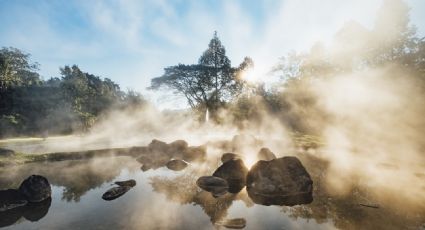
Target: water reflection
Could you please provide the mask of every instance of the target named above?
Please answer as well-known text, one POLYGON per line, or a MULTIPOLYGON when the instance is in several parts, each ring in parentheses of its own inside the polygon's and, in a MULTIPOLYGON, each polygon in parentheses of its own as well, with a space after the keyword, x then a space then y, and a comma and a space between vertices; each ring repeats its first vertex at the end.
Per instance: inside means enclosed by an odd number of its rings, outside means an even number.
POLYGON ((388 229, 419 228, 425 221, 425 209, 416 209, 406 212, 410 207, 400 207, 400 211, 381 201, 379 210, 358 205, 367 201, 379 201, 366 190, 354 187, 348 195, 334 195, 325 184, 327 163, 309 156, 298 156, 314 181, 313 201, 307 205, 285 206, 263 206, 252 190, 243 188, 239 192, 226 194, 217 198, 196 186, 196 180, 202 175, 212 175, 217 165, 199 164, 189 164, 184 170, 176 172, 164 167, 166 163, 154 165, 158 169, 144 172, 140 169, 142 164, 130 157, 103 158, 99 159, 28 164, 9 168, 0 168, 0 189, 17 188, 22 180, 32 174, 44 175, 53 186, 54 193, 52 199, 36 206, 28 205, 6 211, 0 212, 0 227, 9 226, 14 229, 79 228, 93 229, 110 228, 140 229, 144 227, 155 228, 190 229, 196 228, 213 229, 226 227, 226 222, 236 227, 245 225, 246 229, 265 228, 297 228, 304 229, 327 228, 354 229, 388 229), (137 182, 130 192, 111 202, 102 201, 101 197, 114 181, 133 179, 137 182), (207 173, 204 168, 210 169, 207 173))
POLYGON ((19 207, 11 209, 4 211, 0 211, 0 227, 3 227, 15 224, 15 223, 23 217, 24 218, 29 221, 34 222, 35 222, 41 219, 46 216, 48 212, 51 205, 51 198, 48 198, 41 202, 35 203, 29 203, 24 206, 19 207))

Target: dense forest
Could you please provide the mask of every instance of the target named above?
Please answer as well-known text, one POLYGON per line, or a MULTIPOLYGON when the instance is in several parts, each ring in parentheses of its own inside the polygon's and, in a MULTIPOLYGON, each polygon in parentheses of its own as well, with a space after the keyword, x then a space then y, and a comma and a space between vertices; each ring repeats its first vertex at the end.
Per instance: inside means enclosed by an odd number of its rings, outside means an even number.
POLYGON ((37 72, 39 64, 31 62, 30 55, 18 49, 10 47, 0 49, 0 137, 27 135, 45 136, 49 134, 69 134, 75 132, 86 131, 105 112, 109 110, 143 105, 145 102, 139 93, 133 91, 123 92, 119 86, 108 78, 102 79, 95 75, 84 72, 76 65, 59 68, 62 76, 43 80, 37 72))

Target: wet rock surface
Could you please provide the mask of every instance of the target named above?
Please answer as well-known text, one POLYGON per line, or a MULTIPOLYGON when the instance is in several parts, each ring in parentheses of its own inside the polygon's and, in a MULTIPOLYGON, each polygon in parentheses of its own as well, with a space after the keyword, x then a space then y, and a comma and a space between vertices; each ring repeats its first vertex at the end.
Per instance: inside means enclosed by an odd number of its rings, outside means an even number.
POLYGON ((117 186, 119 187, 114 187, 108 190, 102 195, 102 199, 110 201, 111 200, 117 199, 119 197, 123 195, 131 189, 131 187, 129 186, 117 186))
POLYGON ((248 173, 247 178, 247 189, 249 197, 256 203, 266 205, 286 205, 290 206, 298 204, 302 204, 311 203, 313 199, 312 197, 313 183, 308 173, 297 157, 283 157, 269 161, 260 161, 255 164, 248 173))
POLYGON ((119 186, 123 186, 134 187, 136 185, 136 181, 132 179, 131 180, 121 181, 117 181, 113 183, 117 185, 119 186))
POLYGON ((45 177, 38 175, 32 175, 23 181, 18 189, 21 194, 30 202, 40 202, 46 199, 51 197, 51 187, 48 181, 45 177))
POLYGON ((208 192, 211 192, 213 196, 217 197, 226 194, 229 187, 227 181, 222 178, 217 177, 213 176, 201 176, 196 182, 197 186, 204 190, 208 192))
POLYGON ((246 167, 241 159, 232 159, 234 160, 229 160, 222 164, 213 174, 213 176, 222 178, 222 179, 226 180, 229 186, 228 192, 232 193, 237 193, 242 190, 242 189, 246 184, 246 178, 248 171, 247 167, 246 167))
POLYGON ((170 160, 166 165, 167 168, 171 170, 178 171, 180 171, 184 169, 188 166, 188 163, 186 161, 177 159, 172 159, 174 160, 170 160))
POLYGON ((268 148, 263 148, 265 147, 261 148, 259 152, 258 153, 258 160, 262 160, 269 161, 275 159, 276 159, 276 157, 274 153, 268 148))

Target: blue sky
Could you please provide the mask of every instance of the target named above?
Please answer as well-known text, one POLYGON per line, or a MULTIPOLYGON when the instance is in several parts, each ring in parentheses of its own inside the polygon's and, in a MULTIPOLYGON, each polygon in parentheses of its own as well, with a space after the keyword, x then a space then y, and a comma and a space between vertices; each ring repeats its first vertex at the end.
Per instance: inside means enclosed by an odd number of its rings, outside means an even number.
MULTIPOLYGON (((166 97, 146 90, 152 77, 160 76, 164 67, 181 63, 189 64, 196 63, 198 58, 205 49, 215 29, 225 46, 233 65, 238 65, 245 56, 251 56, 257 65, 265 71, 278 61, 279 57, 292 50, 306 50, 317 41, 329 42, 335 32, 350 20, 355 20, 367 27, 372 28, 376 12, 383 0, 358 0, 354 1, 326 0, 285 0, 281 1, 229 0, 195 0, 191 1, 175 0, 119 0, 115 1, 57 0, 0 0, 0 46, 13 46, 32 54, 32 60, 39 62, 41 75, 46 78, 59 76, 59 66, 77 64, 83 70, 103 77, 107 77, 120 84, 123 89, 129 88, 139 91, 157 104, 176 103, 166 97)), ((411 22, 416 25, 421 36, 425 36, 425 1, 417 0, 406 1, 411 8, 411 22)))

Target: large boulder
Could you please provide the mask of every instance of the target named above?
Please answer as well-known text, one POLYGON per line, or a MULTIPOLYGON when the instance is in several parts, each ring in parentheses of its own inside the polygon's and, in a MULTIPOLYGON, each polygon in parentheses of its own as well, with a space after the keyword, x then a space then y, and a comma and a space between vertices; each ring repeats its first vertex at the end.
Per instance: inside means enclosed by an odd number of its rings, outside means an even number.
POLYGON ((222 178, 226 180, 229 186, 229 190, 227 190, 231 193, 237 193, 245 186, 246 182, 246 178, 248 171, 247 167, 246 167, 241 159, 233 159, 227 161, 220 166, 213 174, 213 176, 222 178))
POLYGON ((256 203, 266 205, 286 205, 290 206, 298 204, 304 204, 312 202, 313 198, 312 199, 313 182, 309 174, 299 160, 295 157, 284 157, 268 161, 259 161, 252 167, 247 176, 247 189, 249 197, 256 203))
POLYGON ((263 148, 262 147, 258 153, 258 160, 262 160, 269 161, 275 159, 276 159, 276 157, 274 153, 268 148, 264 148, 266 147, 263 148))
POLYGON ((32 175, 23 181, 18 189, 21 194, 30 202, 40 202, 46 199, 51 197, 51 187, 48 181, 45 177, 38 175, 32 175))

